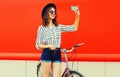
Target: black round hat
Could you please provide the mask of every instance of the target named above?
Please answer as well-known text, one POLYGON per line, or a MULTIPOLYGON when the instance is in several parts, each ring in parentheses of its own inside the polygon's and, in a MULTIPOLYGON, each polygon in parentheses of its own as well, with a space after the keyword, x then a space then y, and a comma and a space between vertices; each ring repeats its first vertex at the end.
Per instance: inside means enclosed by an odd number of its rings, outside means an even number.
POLYGON ((56 9, 56 5, 52 3, 50 3, 46 5, 42 10, 42 20, 45 12, 46 12, 48 8, 53 7, 56 9))

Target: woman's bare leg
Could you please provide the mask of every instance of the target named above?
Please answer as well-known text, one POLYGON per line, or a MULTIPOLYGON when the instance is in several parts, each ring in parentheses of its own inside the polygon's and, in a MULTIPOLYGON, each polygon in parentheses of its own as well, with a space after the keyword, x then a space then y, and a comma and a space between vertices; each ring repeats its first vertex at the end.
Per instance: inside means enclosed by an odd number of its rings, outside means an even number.
POLYGON ((42 77, 49 77, 51 68, 51 62, 41 62, 42 70, 42 77))
POLYGON ((53 73, 53 77, 61 77, 61 63, 59 62, 53 62, 52 67, 53 73))

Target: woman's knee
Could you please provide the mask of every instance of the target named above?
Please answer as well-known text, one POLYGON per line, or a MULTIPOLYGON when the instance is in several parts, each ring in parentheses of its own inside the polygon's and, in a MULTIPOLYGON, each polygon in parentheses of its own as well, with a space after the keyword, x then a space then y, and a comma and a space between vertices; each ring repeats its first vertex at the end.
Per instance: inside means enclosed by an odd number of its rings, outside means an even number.
POLYGON ((53 63, 53 77, 60 77, 61 73, 61 63, 53 63))
POLYGON ((44 63, 46 62, 42 63, 41 68, 42 66, 42 76, 45 77, 49 77, 50 72, 51 68, 51 63, 44 63))

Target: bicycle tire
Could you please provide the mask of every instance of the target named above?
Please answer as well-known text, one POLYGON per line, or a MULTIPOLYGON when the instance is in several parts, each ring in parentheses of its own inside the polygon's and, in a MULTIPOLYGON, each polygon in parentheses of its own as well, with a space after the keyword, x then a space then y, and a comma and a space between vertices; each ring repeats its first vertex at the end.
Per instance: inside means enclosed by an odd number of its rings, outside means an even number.
POLYGON ((41 70, 40 72, 41 64, 40 62, 37 66, 37 73, 36 71, 37 77, 42 77, 40 76, 41 74, 41 70))
POLYGON ((71 70, 69 71, 68 72, 65 76, 66 77, 84 77, 82 74, 76 71, 71 70))

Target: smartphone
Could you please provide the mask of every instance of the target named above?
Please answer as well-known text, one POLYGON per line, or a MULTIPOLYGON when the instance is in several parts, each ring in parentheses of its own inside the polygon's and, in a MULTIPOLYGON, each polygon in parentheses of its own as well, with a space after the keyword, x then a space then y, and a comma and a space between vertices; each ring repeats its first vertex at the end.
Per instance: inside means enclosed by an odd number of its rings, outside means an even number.
POLYGON ((73 11, 78 10, 78 7, 76 6, 71 6, 71 10, 75 10, 73 11))

